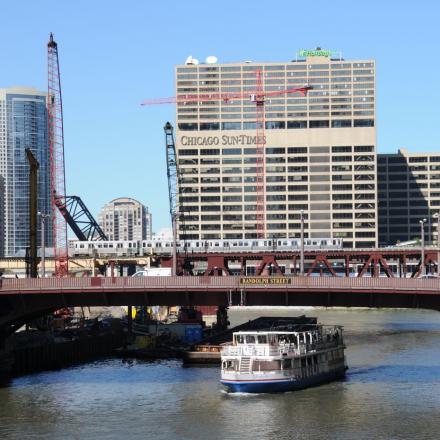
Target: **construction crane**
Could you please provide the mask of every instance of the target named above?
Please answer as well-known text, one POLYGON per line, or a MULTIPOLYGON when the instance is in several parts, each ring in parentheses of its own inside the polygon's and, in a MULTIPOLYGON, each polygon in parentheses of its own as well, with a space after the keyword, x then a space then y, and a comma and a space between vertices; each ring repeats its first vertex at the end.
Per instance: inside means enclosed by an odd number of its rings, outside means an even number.
POLYGON ((55 197, 55 203, 58 209, 72 230, 80 241, 85 241, 100 240, 107 241, 107 237, 85 204, 79 196, 66 196, 63 198, 59 197, 55 197))
POLYGON ((179 272, 191 272, 191 268, 187 256, 185 217, 180 201, 179 197, 183 190, 181 183, 181 176, 178 165, 175 148, 174 131, 172 124, 168 121, 164 126, 166 149, 167 175, 168 184, 169 202, 170 216, 172 224, 173 238, 173 275, 175 275, 179 272), (177 235, 177 224, 179 221, 182 226, 182 236, 178 238, 183 240, 184 262, 183 267, 178 270, 177 265, 177 251, 176 247, 177 235))
POLYGON ((268 91, 264 91, 263 74, 261 69, 256 69, 256 87, 254 92, 245 91, 239 92, 212 93, 196 94, 180 94, 175 97, 149 99, 142 102, 141 105, 174 104, 184 104, 199 103, 217 101, 229 102, 235 100, 248 99, 256 105, 256 211, 256 232, 257 238, 265 238, 265 220, 264 216, 265 208, 265 144, 266 140, 265 133, 265 110, 264 105, 267 98, 299 93, 302 96, 306 96, 308 90, 313 88, 308 85, 297 88, 291 88, 282 90, 268 91))
POLYGON ((53 39, 52 32, 47 45, 48 51, 48 134, 50 156, 50 168, 51 184, 52 206, 53 239, 55 268, 55 277, 65 277, 68 272, 68 258, 67 225, 65 219, 57 207, 57 200, 61 200, 65 204, 66 193, 65 186, 64 141, 62 100, 60 74, 57 43, 53 39))

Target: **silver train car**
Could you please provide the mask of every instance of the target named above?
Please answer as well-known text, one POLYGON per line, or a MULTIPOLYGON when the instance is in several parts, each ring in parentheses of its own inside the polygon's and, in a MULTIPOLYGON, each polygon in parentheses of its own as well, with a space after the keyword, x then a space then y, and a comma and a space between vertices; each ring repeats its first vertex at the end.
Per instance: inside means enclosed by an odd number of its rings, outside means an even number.
MULTIPOLYGON (((69 240, 69 256, 110 257, 141 256, 154 254, 159 255, 171 255, 173 248, 173 242, 169 240, 113 241, 89 241, 69 240)), ((239 239, 211 240, 190 240, 184 241, 180 239, 177 243, 177 253, 225 253, 233 252, 262 253, 272 251, 277 251, 286 252, 300 249, 300 239, 294 238, 289 239, 251 239, 243 240, 239 239)), ((343 248, 343 240, 339 238, 308 238, 304 240, 304 246, 305 250, 316 250, 325 249, 334 250, 343 248)))

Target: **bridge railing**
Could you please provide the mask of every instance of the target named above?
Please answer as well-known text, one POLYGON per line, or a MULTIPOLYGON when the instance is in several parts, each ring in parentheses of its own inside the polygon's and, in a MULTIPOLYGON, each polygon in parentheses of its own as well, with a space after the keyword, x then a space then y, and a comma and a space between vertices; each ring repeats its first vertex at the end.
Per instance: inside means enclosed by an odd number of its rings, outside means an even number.
POLYGON ((103 277, 69 278, 4 279, 0 280, 0 291, 17 290, 25 290, 94 289, 124 289, 131 290, 151 288, 164 289, 183 288, 208 289, 213 288, 237 290, 254 290, 258 289, 267 290, 320 288, 356 290, 369 289, 400 290, 411 289, 440 290, 440 278, 413 279, 405 278, 378 278, 314 277, 283 277, 284 283, 270 282, 277 277, 224 277, 217 276, 207 277, 203 276, 153 277, 103 277), (250 278, 259 281, 254 283, 242 282, 250 278))

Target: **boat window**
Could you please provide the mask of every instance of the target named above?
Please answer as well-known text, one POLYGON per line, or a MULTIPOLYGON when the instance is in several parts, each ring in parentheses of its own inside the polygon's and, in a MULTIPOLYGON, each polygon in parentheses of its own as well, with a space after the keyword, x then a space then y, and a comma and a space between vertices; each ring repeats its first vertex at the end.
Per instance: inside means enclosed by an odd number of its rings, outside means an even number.
POLYGON ((284 343, 288 342, 288 336, 286 335, 280 335, 278 336, 278 340, 280 343, 284 343))
POLYGON ((288 336, 288 341, 293 344, 295 345, 297 341, 296 339, 296 335, 292 334, 291 334, 289 335, 288 336))
POLYGON ((282 366, 284 370, 287 369, 293 368, 292 367, 292 363, 291 359, 284 359, 283 362, 282 366))
POLYGON ((269 371, 280 370, 281 368, 281 361, 279 360, 265 361, 261 360, 259 363, 259 367, 260 371, 269 371))
POLYGON ((261 344, 267 344, 267 335, 258 335, 257 338, 258 343, 261 344))
POLYGON ((236 335, 236 338, 237 344, 244 344, 244 335, 236 335))
POLYGON ((255 344, 255 335, 246 335, 246 342, 249 344, 255 344))

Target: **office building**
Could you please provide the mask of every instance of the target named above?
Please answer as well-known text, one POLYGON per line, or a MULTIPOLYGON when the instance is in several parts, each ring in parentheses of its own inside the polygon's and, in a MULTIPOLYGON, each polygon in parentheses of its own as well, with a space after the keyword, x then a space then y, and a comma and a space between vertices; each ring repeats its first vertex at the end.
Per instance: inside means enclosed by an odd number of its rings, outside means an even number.
POLYGON ((230 64, 217 64, 215 57, 209 57, 206 64, 196 64, 190 58, 185 65, 176 66, 176 86, 177 106, 176 149, 181 176, 180 201, 186 220, 179 225, 179 235, 192 239, 251 239, 257 237, 256 105, 244 95, 255 93, 257 86, 257 71, 261 76, 265 92, 278 94, 265 97, 264 208, 264 237, 298 237, 300 233, 300 211, 304 211, 306 237, 316 238, 323 237, 343 238, 345 247, 372 247, 377 245, 377 198, 375 92, 375 62, 371 60, 350 61, 332 57, 332 52, 319 50, 313 51, 300 51, 295 60, 289 62, 267 63, 246 62, 230 64), (284 93, 288 89, 302 87, 307 84, 313 87, 305 97, 295 93, 284 93), (236 94, 244 98, 208 100, 210 94, 236 94), (184 103, 185 94, 198 97, 184 103))
POLYGON ((135 199, 125 197, 114 199, 103 207, 98 216, 98 222, 109 240, 140 240, 151 239, 152 235, 152 215, 148 212, 148 208, 135 199))
POLYGON ((4 256, 4 248, 5 242, 4 238, 5 234, 4 226, 5 214, 4 205, 5 195, 4 184, 4 180, 3 176, 0 175, 0 257, 4 256))
POLYGON ((420 239, 422 230, 420 222, 426 220, 423 226, 426 243, 433 243, 437 242, 438 215, 440 211, 440 153, 411 153, 404 149, 400 149, 398 153, 392 154, 378 154, 379 239, 379 244, 382 246, 420 239))
MULTIPOLYGON (((40 165, 38 172, 38 210, 45 213, 51 213, 50 176, 50 163, 47 130, 47 122, 46 93, 32 88, 13 87, 5 89, 0 89, 0 176, 3 180, 4 189, 2 207, 4 213, 3 218, 3 232, 0 241, 3 241, 3 251, 5 256, 13 256, 19 253, 23 253, 29 244, 29 166, 24 149, 30 148, 40 165)), ((46 233, 47 241, 45 246, 50 246, 52 242, 52 228, 49 224, 46 233)), ((38 231, 38 240, 40 240, 40 231, 38 231)))

